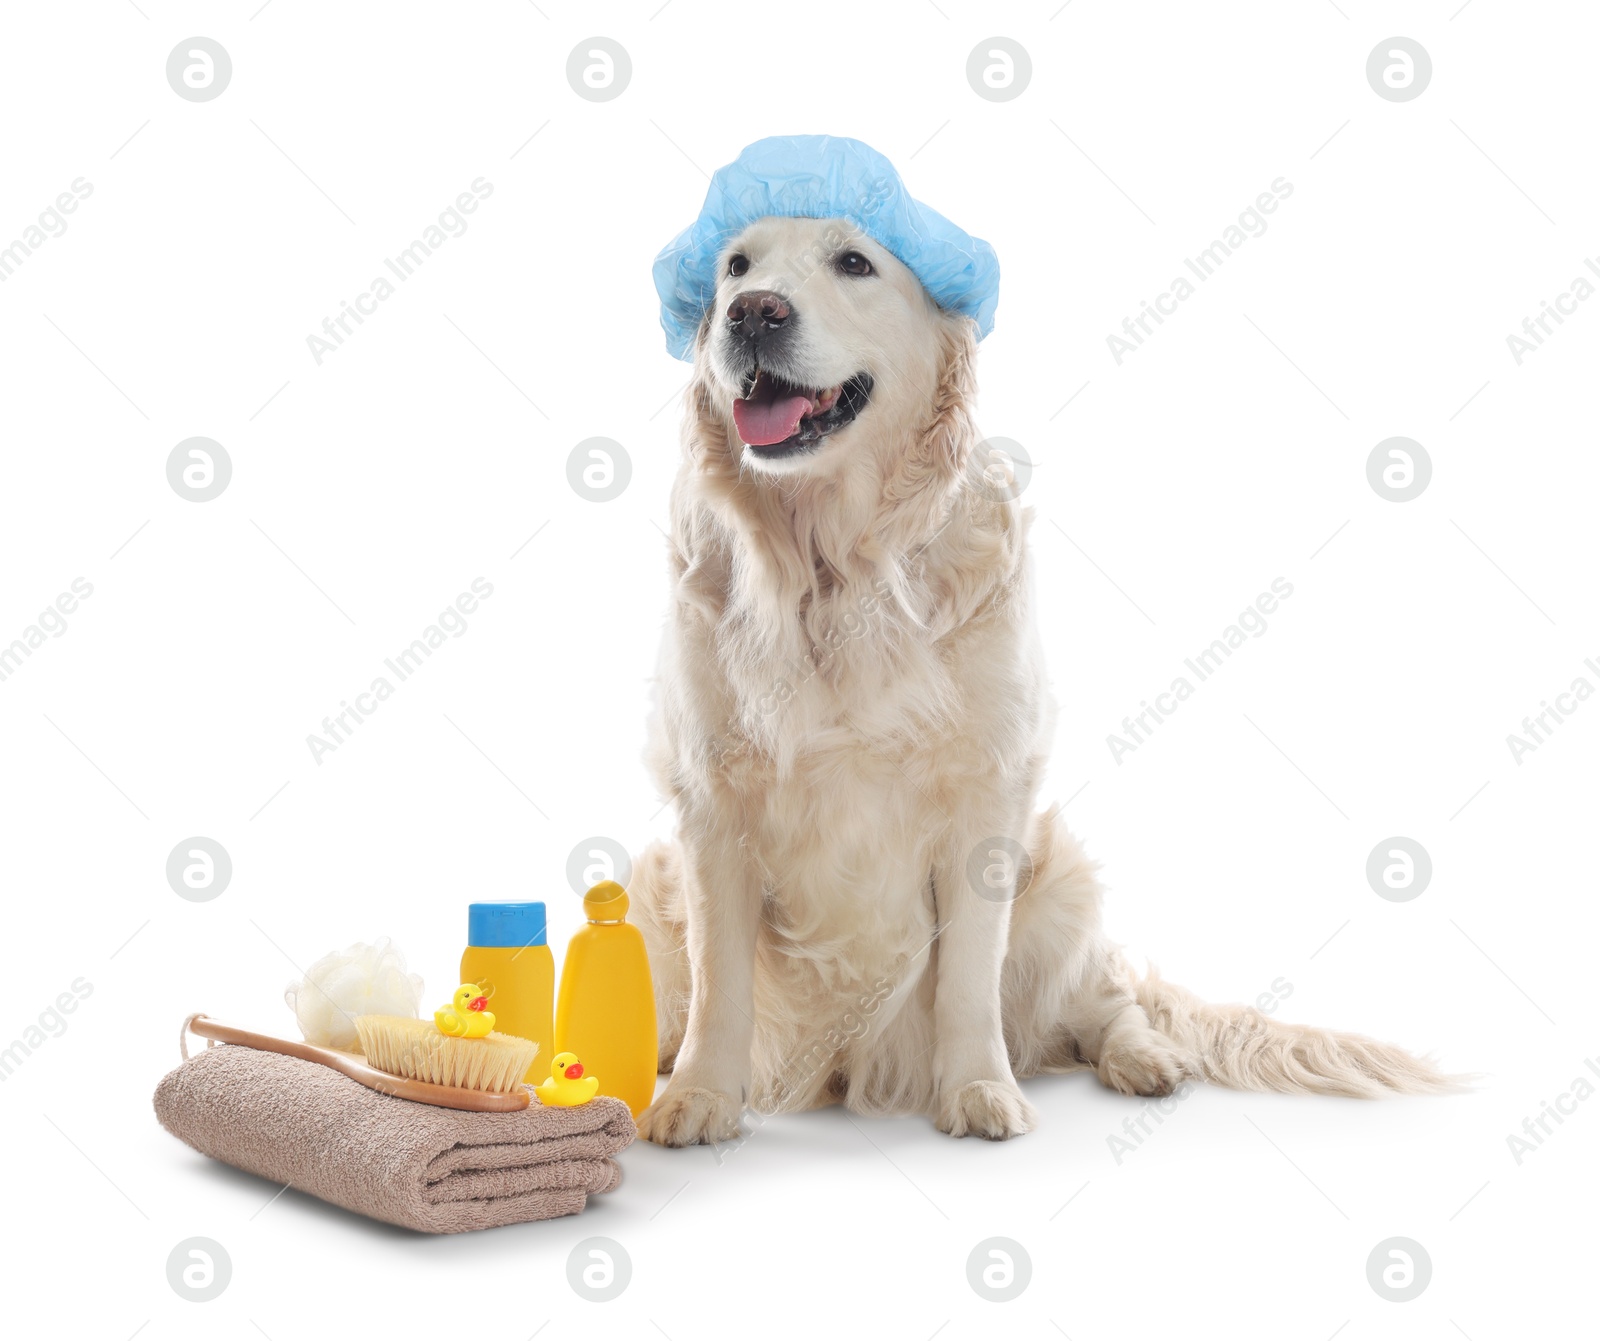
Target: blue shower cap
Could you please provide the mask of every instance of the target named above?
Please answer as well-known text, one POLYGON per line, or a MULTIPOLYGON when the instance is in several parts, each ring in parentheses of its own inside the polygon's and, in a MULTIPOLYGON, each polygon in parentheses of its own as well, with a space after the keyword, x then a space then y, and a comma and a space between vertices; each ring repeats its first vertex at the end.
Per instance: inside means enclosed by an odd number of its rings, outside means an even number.
POLYGON ((698 219, 660 252, 652 267, 669 352, 678 359, 690 361, 695 333, 715 293, 719 255, 727 242, 755 220, 768 216, 847 219, 906 264, 939 306, 974 318, 980 340, 991 331, 998 300, 999 266, 993 247, 958 228, 939 213, 911 198, 889 160, 859 140, 827 136, 780 136, 757 140, 715 173, 698 219))

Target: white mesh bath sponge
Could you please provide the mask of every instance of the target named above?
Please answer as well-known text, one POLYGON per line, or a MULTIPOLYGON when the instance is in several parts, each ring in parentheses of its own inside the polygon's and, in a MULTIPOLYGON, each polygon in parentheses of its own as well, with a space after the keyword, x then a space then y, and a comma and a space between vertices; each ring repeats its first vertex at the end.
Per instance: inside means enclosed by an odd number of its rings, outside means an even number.
POLYGON ((354 1020, 365 1014, 417 1017, 422 995, 424 979, 407 971, 404 954, 386 937, 373 944, 355 943, 340 951, 330 952, 312 965, 304 979, 288 986, 284 998, 295 1014, 304 1039, 312 1044, 350 1051, 360 1050, 354 1020))

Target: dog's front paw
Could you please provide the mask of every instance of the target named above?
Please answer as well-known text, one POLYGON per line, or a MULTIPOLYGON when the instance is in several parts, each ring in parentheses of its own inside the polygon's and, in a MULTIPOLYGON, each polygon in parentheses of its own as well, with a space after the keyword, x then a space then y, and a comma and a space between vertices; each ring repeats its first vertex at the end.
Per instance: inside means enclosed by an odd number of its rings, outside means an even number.
POLYGON ((957 1137, 975 1135, 991 1140, 1003 1140, 1026 1133, 1036 1125, 1037 1115, 1012 1080, 980 1080, 964 1084, 944 1095, 940 1102, 936 1125, 940 1130, 957 1137))
POLYGON ((638 1117, 636 1125, 641 1136, 657 1144, 672 1147, 723 1142, 736 1139, 740 1133, 740 1101, 733 1095, 694 1086, 673 1088, 670 1084, 660 1097, 638 1117))

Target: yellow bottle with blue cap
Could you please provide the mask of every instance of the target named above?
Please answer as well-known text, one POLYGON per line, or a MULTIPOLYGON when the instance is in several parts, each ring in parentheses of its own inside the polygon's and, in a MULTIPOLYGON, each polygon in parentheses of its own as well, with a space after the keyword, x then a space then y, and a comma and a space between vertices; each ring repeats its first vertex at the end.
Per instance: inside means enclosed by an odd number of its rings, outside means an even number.
POLYGON ((494 1030, 538 1043, 540 1049, 523 1080, 536 1084, 546 1073, 555 1050, 552 1011, 555 978, 554 961, 547 943, 546 912, 543 901, 470 903, 468 945, 461 959, 460 981, 478 985, 494 1014, 494 1030))
POLYGON ((612 880, 594 885, 583 898, 587 923, 574 934, 563 962, 555 1028, 557 1052, 582 1058, 582 1072, 599 1080, 599 1093, 622 1099, 636 1118, 653 1099, 657 1075, 658 1049, 654 995, 644 938, 638 928, 625 921, 630 901, 624 888, 612 880))

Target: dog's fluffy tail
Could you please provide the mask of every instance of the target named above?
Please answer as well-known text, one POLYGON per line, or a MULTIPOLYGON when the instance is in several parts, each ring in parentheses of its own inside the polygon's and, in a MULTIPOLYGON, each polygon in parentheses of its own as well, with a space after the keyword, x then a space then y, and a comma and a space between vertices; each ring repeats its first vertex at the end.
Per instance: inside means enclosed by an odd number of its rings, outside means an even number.
POLYGON ((1464 1088, 1471 1078, 1445 1075, 1428 1059, 1417 1057, 1396 1046, 1358 1035, 1271 1020, 1250 1006, 1206 1004, 1186 989, 1165 981, 1153 969, 1135 985, 1136 998, 1153 1026, 1177 1046, 1186 1068, 1199 1079, 1241 1090, 1334 1095, 1367 1098, 1396 1093, 1415 1094, 1451 1092, 1464 1088))

